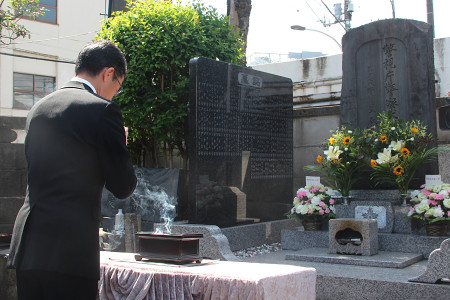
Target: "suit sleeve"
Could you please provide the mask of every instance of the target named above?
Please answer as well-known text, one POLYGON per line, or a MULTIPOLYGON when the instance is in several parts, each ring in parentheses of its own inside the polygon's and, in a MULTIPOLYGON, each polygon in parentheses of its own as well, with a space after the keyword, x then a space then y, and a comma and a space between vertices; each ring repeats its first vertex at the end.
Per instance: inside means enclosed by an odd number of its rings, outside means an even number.
POLYGON ((120 199, 124 199, 132 194, 136 186, 137 181, 135 173, 128 150, 126 146, 126 141, 124 128, 122 114, 117 104, 112 102, 106 106, 101 118, 98 138, 99 144, 99 154, 106 181, 105 186, 114 196, 120 199))

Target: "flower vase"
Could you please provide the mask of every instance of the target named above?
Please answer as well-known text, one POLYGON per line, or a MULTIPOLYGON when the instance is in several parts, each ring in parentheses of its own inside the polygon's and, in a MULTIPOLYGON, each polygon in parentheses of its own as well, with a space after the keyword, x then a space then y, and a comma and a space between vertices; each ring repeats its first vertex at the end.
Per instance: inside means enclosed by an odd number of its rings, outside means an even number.
POLYGON ((320 219, 305 219, 301 221, 305 231, 319 231, 321 228, 322 224, 322 220, 320 219))
POLYGON ((342 201, 342 204, 345 205, 349 205, 350 203, 350 201, 352 197, 350 196, 343 196, 341 197, 342 201))
POLYGON ((427 235, 430 236, 447 236, 448 228, 448 223, 446 222, 433 222, 435 223, 426 224, 425 226, 427 235))
POLYGON ((407 193, 405 194, 401 193, 403 194, 400 194, 400 203, 401 207, 405 207, 410 206, 409 201, 410 203, 410 198, 407 193))

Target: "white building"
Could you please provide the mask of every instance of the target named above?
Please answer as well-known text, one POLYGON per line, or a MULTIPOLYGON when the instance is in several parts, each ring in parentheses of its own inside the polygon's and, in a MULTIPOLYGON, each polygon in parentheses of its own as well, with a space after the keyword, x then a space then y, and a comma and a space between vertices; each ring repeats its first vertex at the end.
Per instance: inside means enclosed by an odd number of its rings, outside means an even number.
MULTIPOLYGON (((31 38, 17 39, 10 45, 0 45, 0 116, 26 116, 30 107, 45 95, 62 86, 74 76, 74 62, 79 52, 84 45, 93 40, 108 12, 110 0, 41 0, 40 4, 48 9, 45 15, 37 20, 28 20, 24 19, 20 21, 31 33, 31 38)), ((2 7, 4 10, 8 5, 10 0, 6 0, 2 7)))

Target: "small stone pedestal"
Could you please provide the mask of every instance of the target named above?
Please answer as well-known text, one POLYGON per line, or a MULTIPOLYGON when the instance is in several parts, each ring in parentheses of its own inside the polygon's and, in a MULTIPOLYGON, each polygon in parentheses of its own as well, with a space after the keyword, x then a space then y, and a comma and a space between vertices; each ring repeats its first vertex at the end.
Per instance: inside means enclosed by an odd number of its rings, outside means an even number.
POLYGON ((378 253, 378 232, 377 221, 374 219, 366 219, 362 220, 358 219, 331 219, 329 222, 329 253, 348 254, 370 256, 378 253))

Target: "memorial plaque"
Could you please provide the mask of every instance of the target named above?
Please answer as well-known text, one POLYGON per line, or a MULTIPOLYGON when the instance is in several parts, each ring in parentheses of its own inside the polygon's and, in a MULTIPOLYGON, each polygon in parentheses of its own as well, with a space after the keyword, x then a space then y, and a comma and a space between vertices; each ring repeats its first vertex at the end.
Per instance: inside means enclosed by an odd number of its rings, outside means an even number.
POLYGON ((263 220, 280 219, 289 208, 292 198, 293 154, 292 83, 290 79, 222 62, 204 58, 197 58, 190 61, 189 167, 190 171, 189 188, 190 222, 226 226, 258 219, 263 220))
POLYGON ((382 206, 356 206, 355 211, 355 219, 375 219, 377 220, 377 224, 379 229, 382 229, 386 227, 386 208, 382 206))

